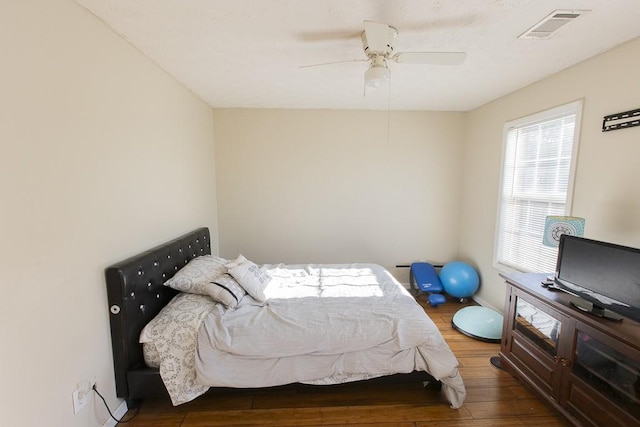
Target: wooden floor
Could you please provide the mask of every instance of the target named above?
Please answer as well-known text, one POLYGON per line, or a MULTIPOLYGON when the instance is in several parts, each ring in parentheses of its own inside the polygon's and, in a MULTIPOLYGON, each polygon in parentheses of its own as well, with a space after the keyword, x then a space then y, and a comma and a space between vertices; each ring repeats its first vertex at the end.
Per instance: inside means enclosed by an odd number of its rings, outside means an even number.
MULTIPOLYGON (((437 325, 460 362, 460 370, 467 389, 467 397, 463 406, 452 410, 439 392, 423 389, 421 384, 372 385, 364 384, 323 387, 292 387, 255 391, 244 390, 209 393, 189 403, 175 407, 167 400, 148 400, 143 402, 136 417, 127 426, 193 427, 200 426, 341 426, 362 427, 491 426, 570 426, 559 413, 507 373, 494 367, 489 360, 499 352, 499 345, 472 339, 453 329, 451 325, 452 315, 465 305, 452 300, 436 308, 425 305, 423 296, 418 299, 437 325)), ((125 416, 125 420, 134 414, 133 409, 125 416)))

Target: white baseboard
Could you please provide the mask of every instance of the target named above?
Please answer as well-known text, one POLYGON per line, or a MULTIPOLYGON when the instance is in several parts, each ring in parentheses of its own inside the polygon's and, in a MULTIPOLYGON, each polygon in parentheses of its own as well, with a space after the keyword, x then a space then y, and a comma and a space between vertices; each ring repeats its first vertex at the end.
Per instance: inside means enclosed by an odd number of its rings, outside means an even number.
POLYGON ((499 308, 494 307, 485 300, 481 298, 476 295, 475 295, 470 298, 472 299, 476 302, 482 306, 493 309, 494 310, 500 313, 504 312, 503 311, 502 309, 497 309, 499 308))
MULTIPOLYGON (((113 411, 113 415, 115 418, 120 419, 126 414, 128 410, 128 406, 127 405, 126 400, 122 400, 120 405, 117 407, 115 411, 113 411)), ((118 424, 117 423, 113 418, 109 417, 105 422, 102 427, 114 427, 118 424)))

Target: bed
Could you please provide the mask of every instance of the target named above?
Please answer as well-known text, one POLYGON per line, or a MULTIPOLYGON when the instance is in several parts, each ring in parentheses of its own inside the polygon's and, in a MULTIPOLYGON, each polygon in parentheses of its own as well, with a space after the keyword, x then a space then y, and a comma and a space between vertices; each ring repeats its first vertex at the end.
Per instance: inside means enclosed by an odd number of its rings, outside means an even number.
MULTIPOLYGON (((433 323, 406 290, 382 267, 371 264, 334 265, 262 265, 259 271, 268 272, 269 286, 263 289, 267 299, 258 298, 253 292, 246 292, 242 302, 231 309, 204 296, 181 292, 163 284, 169 280, 174 280, 196 262, 212 258, 208 228, 200 228, 105 269, 117 397, 125 398, 130 408, 136 406, 138 401, 150 397, 169 396, 175 405, 191 400, 211 388, 261 388, 293 383, 301 383, 320 386, 356 381, 421 381, 441 384, 443 392, 453 408, 461 406, 465 396, 464 385, 457 369, 457 361, 433 323), (373 312, 374 330, 363 334, 379 343, 373 348, 353 337, 363 335, 358 319, 368 312, 373 312), (189 317, 190 327, 174 324, 169 331, 170 339, 160 340, 168 312, 173 312, 172 318, 189 317), (319 326, 326 321, 325 307, 338 307, 330 319, 342 318, 341 326, 330 328, 319 326), (257 327, 266 324, 264 318, 276 318, 276 333, 257 327), (336 340, 349 351, 337 353, 328 349, 336 340), (322 288, 307 286, 307 282, 318 282, 317 276, 324 276, 322 288), (303 323, 316 327, 321 334, 310 334, 309 329, 300 329, 303 323), (297 312, 308 313, 302 320, 289 321, 297 312), (404 332, 386 330, 392 325, 402 324, 404 332), (385 302, 381 297, 392 294, 392 303, 385 302), (423 329, 429 332, 424 340, 418 336, 423 329), (296 276, 294 288, 290 285, 292 276, 296 276), (277 341, 277 351, 268 346, 277 341), (230 323, 236 317, 241 323, 230 323), (401 316, 392 310, 401 310, 401 316)), ((233 265, 236 271, 251 263, 240 256, 233 265)))

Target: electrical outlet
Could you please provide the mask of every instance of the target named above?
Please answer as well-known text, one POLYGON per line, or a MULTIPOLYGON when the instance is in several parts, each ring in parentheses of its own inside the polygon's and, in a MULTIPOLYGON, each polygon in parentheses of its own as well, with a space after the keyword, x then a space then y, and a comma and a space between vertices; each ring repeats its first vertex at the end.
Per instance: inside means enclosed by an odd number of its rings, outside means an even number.
POLYGON ((91 399, 91 393, 90 395, 91 387, 91 383, 88 381, 82 381, 78 384, 78 388, 72 393, 74 414, 78 414, 87 404, 91 399))

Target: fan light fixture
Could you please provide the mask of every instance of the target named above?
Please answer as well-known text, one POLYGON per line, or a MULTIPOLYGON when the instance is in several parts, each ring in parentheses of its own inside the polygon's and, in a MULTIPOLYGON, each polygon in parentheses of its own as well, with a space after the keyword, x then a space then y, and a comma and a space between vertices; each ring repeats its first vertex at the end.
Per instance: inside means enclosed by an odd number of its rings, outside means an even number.
POLYGON ((378 88, 384 83, 388 82, 390 79, 390 69, 388 68, 384 57, 376 55, 372 58, 372 62, 370 67, 365 73, 364 78, 366 87, 374 88, 378 88))
POLYGON ((365 72, 365 86, 372 88, 378 88, 384 83, 388 82, 390 78, 390 69, 383 67, 377 66, 373 66, 365 72))

